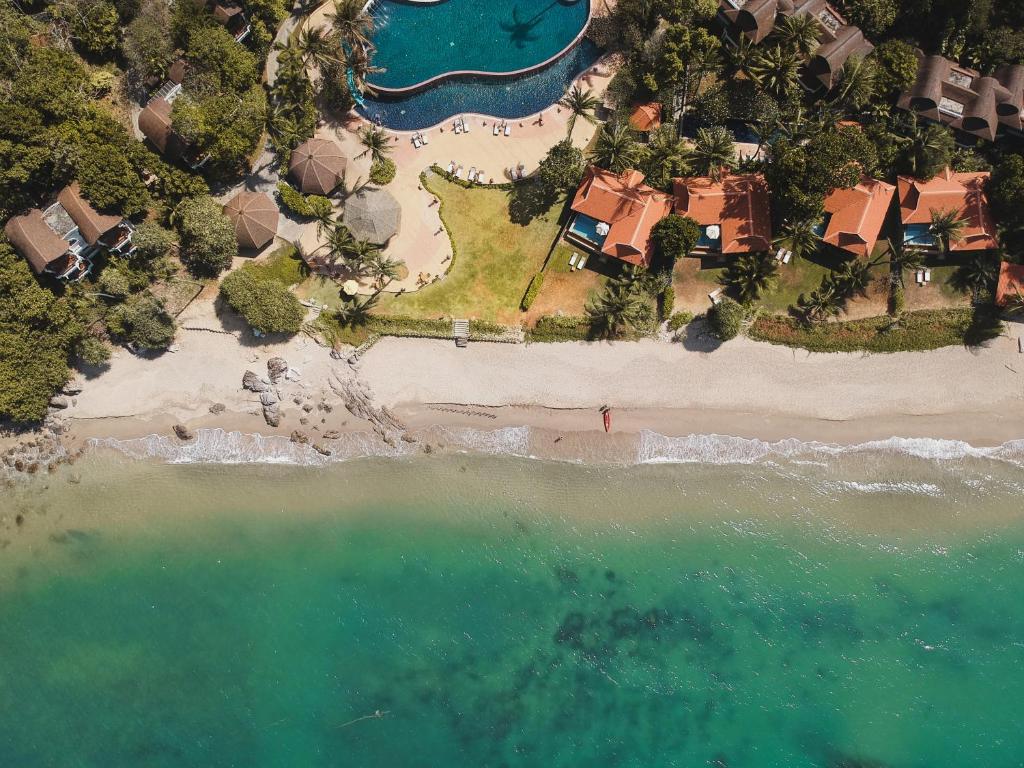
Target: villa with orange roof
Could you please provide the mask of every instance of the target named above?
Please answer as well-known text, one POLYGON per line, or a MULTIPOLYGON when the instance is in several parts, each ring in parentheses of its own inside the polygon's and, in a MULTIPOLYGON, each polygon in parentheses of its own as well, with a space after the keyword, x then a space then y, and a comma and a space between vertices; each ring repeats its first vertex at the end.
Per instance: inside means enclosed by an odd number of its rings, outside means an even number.
POLYGON ((636 170, 627 170, 620 175, 591 165, 586 171, 570 208, 575 212, 566 231, 566 239, 591 251, 634 265, 646 268, 650 266, 654 250, 650 235, 653 226, 672 211, 672 197, 644 184, 644 174, 636 170))
POLYGON ((817 231, 824 243, 857 257, 869 257, 879 237, 896 190, 894 185, 864 176, 855 187, 848 189, 835 189, 825 198, 824 205, 825 216, 817 231))
POLYGON ((956 173, 947 168, 931 180, 924 181, 904 176, 898 177, 898 192, 904 244, 931 249, 941 247, 931 232, 932 214, 954 210, 965 223, 960 241, 949 242, 950 251, 977 251, 997 248, 996 229, 985 189, 990 174, 986 172, 956 173))
POLYGON ((629 118, 629 123, 632 128, 643 136, 646 136, 659 129, 662 123, 662 105, 656 101, 637 105, 633 110, 629 118))
POLYGON ((1024 265, 1003 261, 1001 263, 995 298, 996 306, 1004 307, 1012 300, 1019 296, 1024 295, 1024 265))
POLYGON ((770 250, 772 241, 768 186, 761 174, 726 175, 718 181, 708 177, 673 178, 675 213, 694 219, 701 226, 701 235, 695 250, 713 254, 731 255, 770 250))

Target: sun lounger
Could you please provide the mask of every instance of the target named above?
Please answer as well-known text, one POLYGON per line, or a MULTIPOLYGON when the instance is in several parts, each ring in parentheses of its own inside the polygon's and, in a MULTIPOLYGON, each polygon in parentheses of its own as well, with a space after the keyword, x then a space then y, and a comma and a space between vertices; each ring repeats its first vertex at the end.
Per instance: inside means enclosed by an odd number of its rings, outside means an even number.
POLYGON ((915 281, 919 286, 924 284, 924 270, 916 270, 915 275, 915 281))
POLYGON ((792 251, 786 251, 783 257, 782 262, 784 264, 789 264, 792 257, 792 251))
POLYGON ((469 181, 475 181, 477 176, 477 171, 475 167, 471 167, 467 177, 469 181))
POLYGON ((931 274, 930 269, 924 269, 923 279, 925 283, 929 283, 931 280, 931 274))
POLYGON ((585 254, 581 256, 581 257, 576 266, 577 270, 583 269, 589 257, 585 254))
POLYGON ((429 141, 427 136, 428 135, 420 133, 419 136, 420 140, 423 145, 428 145, 429 141))
POLYGON ((499 135, 500 129, 500 125, 496 122, 495 121, 493 128, 493 135, 495 136, 499 135))
POLYGON ((454 174, 455 178, 461 178, 463 169, 463 166, 460 165, 455 171, 454 174))
POLYGON ((460 123, 456 122, 454 128, 454 134, 458 134, 462 133, 462 127, 460 123))
POLYGON ((780 247, 776 253, 774 257, 776 261, 782 261, 785 253, 785 248, 780 247))
POLYGON ((722 292, 722 288, 719 288, 707 294, 709 299, 713 305, 717 305, 719 302, 719 298, 722 292))
POLYGON ((523 172, 524 170, 522 166, 519 166, 516 171, 516 179, 519 180, 523 179, 523 172))
POLYGON ((469 124, 464 120, 466 119, 462 119, 462 124, 463 132, 468 133, 469 131, 469 124))
POLYGON ((422 144, 417 136, 414 135, 412 142, 415 148, 417 149, 421 148, 422 144))
POLYGON ((507 122, 504 127, 504 136, 509 137, 511 131, 511 127, 507 122))
POLYGON ((456 166, 454 161, 452 161, 448 164, 447 168, 447 172, 450 174, 454 172, 456 166))
POLYGON ((484 183, 485 175, 484 171, 482 169, 477 172, 477 183, 483 184, 484 183))
POLYGON ((568 262, 571 269, 575 267, 578 255, 576 252, 573 252, 570 257, 568 262))

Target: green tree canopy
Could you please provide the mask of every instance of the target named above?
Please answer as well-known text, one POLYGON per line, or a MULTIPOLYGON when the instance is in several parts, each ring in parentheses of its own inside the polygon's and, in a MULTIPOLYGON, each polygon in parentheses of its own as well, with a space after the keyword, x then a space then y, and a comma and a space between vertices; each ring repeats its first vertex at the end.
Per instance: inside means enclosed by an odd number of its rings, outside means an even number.
POLYGON ((257 278, 250 270, 243 268, 233 272, 226 277, 220 286, 220 294, 229 305, 240 314, 252 328, 263 333, 285 333, 294 334, 300 330, 306 311, 297 298, 283 285, 277 281, 257 278))
POLYGON ((216 275, 230 266, 232 260, 237 254, 237 243, 232 222, 222 211, 221 206, 209 196, 184 199, 175 209, 174 217, 180 237, 182 260, 191 271, 200 276, 216 275))
POLYGON ((165 350, 173 340, 176 328, 173 319, 166 311, 161 301, 149 295, 140 295, 132 297, 112 309, 107 318, 108 329, 122 341, 147 350, 165 350))
POLYGON ((559 193, 566 192, 576 187, 580 180, 584 165, 582 152, 574 146, 569 139, 564 139, 553 146, 539 165, 537 175, 538 179, 552 198, 559 193))
POLYGON ((741 305, 730 298, 721 298, 708 312, 707 317, 711 331, 719 340, 726 341, 735 338, 740 332, 745 313, 741 305))
POLYGON ((659 259, 669 268, 674 261, 687 255, 692 251, 700 237, 701 231, 699 224, 691 218, 674 214, 670 214, 658 222, 652 229, 652 236, 659 259))

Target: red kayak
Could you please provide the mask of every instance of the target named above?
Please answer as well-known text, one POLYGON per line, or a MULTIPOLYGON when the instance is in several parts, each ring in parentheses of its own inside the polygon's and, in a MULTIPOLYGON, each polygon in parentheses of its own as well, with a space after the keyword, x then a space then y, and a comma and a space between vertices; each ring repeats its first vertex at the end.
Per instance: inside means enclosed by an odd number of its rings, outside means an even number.
POLYGON ((611 421, 611 416, 610 409, 606 409, 603 414, 604 426, 606 433, 610 431, 611 421))

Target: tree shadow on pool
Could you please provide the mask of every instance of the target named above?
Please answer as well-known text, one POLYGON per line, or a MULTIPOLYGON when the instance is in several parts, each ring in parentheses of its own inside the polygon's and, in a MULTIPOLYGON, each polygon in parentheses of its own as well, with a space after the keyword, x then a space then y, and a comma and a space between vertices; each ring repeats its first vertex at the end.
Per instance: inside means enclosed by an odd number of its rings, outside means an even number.
POLYGON ((518 7, 512 7, 512 20, 498 23, 502 30, 509 33, 509 41, 519 48, 523 48, 528 43, 538 40, 540 36, 534 33, 534 29, 540 22, 545 14, 559 4, 559 0, 554 1, 528 19, 520 19, 518 7))

